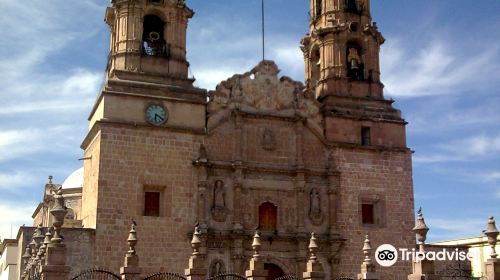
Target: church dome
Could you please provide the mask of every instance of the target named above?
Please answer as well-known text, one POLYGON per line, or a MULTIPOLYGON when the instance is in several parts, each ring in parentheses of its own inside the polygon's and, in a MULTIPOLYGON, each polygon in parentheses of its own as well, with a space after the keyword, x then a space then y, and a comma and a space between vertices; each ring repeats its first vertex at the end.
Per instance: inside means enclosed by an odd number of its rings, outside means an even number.
POLYGON ((63 189, 75 188, 79 188, 83 187, 84 175, 83 171, 84 171, 83 167, 80 168, 76 170, 67 177, 63 183, 62 186, 63 189))

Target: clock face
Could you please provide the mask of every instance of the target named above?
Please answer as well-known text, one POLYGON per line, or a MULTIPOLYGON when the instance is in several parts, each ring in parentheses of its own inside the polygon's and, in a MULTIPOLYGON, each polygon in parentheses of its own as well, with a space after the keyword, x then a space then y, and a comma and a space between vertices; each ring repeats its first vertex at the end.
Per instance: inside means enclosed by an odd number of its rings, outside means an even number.
POLYGON ((151 124, 158 126, 164 124, 168 118, 166 108, 160 105, 151 105, 147 107, 146 112, 146 120, 151 124))

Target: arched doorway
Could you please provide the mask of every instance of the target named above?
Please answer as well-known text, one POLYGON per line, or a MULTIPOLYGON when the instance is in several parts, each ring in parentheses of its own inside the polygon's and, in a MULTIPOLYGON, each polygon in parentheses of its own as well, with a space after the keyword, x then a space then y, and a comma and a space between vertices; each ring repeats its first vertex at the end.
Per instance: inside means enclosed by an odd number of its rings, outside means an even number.
POLYGON ((268 271, 268 276, 267 274, 266 280, 273 280, 280 277, 285 276, 285 274, 283 270, 277 265, 272 263, 265 263, 264 265, 264 269, 268 271))

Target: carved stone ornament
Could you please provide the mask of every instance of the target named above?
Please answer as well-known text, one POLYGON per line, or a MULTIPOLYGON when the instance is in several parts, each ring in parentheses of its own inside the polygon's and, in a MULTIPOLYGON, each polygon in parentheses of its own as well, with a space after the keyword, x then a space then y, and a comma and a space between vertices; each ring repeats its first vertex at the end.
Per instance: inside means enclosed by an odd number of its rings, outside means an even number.
POLYGON ((211 211, 213 219, 218 222, 225 222, 228 211, 226 205, 226 194, 224 185, 223 181, 219 180, 218 180, 214 183, 213 192, 213 200, 212 207, 211 211))
POLYGON ((316 188, 312 188, 309 195, 310 196, 309 201, 309 217, 313 225, 321 225, 323 222, 323 214, 321 208, 321 196, 319 192, 316 188))
POLYGON ((303 84, 285 76, 279 77, 279 70, 276 64, 272 61, 261 61, 257 66, 247 73, 235 75, 231 78, 220 83, 217 87, 215 91, 210 92, 211 101, 208 106, 209 116, 209 126, 214 126, 230 115, 229 112, 233 110, 238 110, 244 112, 261 115, 268 115, 290 117, 299 117, 308 119, 312 124, 316 125, 321 129, 320 121, 321 123, 320 105, 313 95, 305 92, 303 84))
POLYGON ((263 149, 268 151, 272 151, 276 150, 277 142, 276 144, 276 139, 275 135, 273 131, 267 128, 266 128, 263 133, 262 140, 261 144, 262 144, 263 149))

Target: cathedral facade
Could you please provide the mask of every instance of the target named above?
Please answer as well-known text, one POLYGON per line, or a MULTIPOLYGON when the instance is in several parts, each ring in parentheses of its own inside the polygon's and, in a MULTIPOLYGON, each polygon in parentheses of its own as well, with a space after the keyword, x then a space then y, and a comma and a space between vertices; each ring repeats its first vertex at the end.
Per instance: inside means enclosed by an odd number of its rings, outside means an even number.
MULTIPOLYGON (((81 145, 85 153, 81 187, 62 189, 71 204, 67 242, 74 271, 87 265, 119 270, 127 249, 125 241, 131 219, 137 222, 140 239, 137 248, 144 274, 161 271, 182 272, 191 251, 189 243, 194 224, 198 224, 203 236, 202 252, 212 275, 222 271, 243 273, 252 253, 252 236, 256 228, 262 233, 263 246, 261 252, 270 275, 278 276, 288 274, 298 275, 305 269, 310 231, 317 234, 321 249, 318 256, 329 278, 334 279, 342 275, 357 275, 362 257, 361 245, 367 233, 375 247, 385 243, 404 248, 415 248, 415 238, 411 230, 414 224, 411 150, 406 146, 405 129, 406 123, 390 100, 385 99, 380 78, 379 51, 384 39, 370 15, 370 0, 311 0, 310 32, 301 42, 305 65, 305 84, 280 76, 278 67, 274 62, 265 60, 246 73, 236 75, 220 83, 214 91, 196 88, 188 75, 186 36, 188 21, 195 13, 181 0, 112 0, 104 15, 111 34, 106 81, 89 116, 89 131, 81 145), (88 244, 84 247, 79 240, 83 236, 88 244)), ((50 192, 56 185, 49 181, 44 200, 34 214, 35 224, 49 224, 50 192)), ((393 267, 379 269, 384 279, 395 279, 410 273, 411 263, 400 262, 393 267)))

